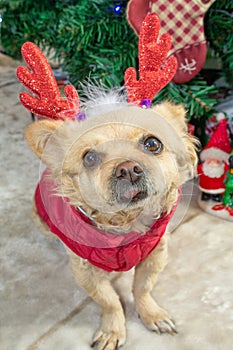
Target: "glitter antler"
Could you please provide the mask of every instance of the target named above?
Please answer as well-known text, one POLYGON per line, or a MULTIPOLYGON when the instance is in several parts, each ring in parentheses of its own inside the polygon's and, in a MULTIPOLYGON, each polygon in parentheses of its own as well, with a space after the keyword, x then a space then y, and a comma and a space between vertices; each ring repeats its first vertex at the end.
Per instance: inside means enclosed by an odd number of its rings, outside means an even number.
POLYGON ((51 68, 46 58, 37 46, 30 42, 25 42, 22 47, 22 56, 30 68, 30 71, 27 67, 21 66, 17 68, 17 76, 21 83, 31 91, 35 95, 33 96, 24 92, 20 94, 21 103, 29 110, 39 116, 47 117, 53 119, 59 119, 61 120, 70 119, 74 120, 79 111, 79 98, 76 90, 72 85, 67 85, 64 90, 66 96, 66 100, 63 99, 51 68))
POLYGON ((139 59, 139 71, 140 77, 137 81, 136 71, 132 66, 125 71, 125 84, 128 94, 128 101, 135 104, 142 105, 144 100, 149 100, 149 104, 156 94, 171 81, 177 69, 177 61, 175 57, 171 56, 166 60, 167 55, 171 47, 171 39, 169 34, 162 34, 157 42, 160 28, 160 21, 157 15, 155 13, 148 15, 142 24, 139 39, 138 53, 139 59))

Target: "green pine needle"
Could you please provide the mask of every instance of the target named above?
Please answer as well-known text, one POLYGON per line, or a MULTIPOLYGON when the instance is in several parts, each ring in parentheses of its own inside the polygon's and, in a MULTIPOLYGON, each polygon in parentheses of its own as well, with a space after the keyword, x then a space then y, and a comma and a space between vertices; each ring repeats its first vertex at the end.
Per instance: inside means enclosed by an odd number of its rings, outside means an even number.
MULTIPOLYGON (((50 50, 69 74, 71 82, 78 88, 80 82, 90 77, 107 86, 119 86, 124 84, 124 70, 130 66, 137 67, 137 61, 138 39, 129 25, 125 14, 128 1, 124 0, 120 1, 122 8, 120 13, 116 14, 113 9, 119 1, 111 0, 45 0, 41 1, 23 0, 1 0, 0 11, 3 15, 1 43, 8 54, 16 58, 21 58, 20 48, 25 41, 33 41, 43 49, 50 50)), ((212 114, 216 100, 211 97, 216 91, 215 86, 209 86, 200 75, 199 77, 186 84, 176 84, 172 82, 156 95, 155 102, 159 102, 165 99, 178 103, 183 103, 188 112, 188 119, 195 124, 202 123, 212 114)), ((214 47, 219 51, 223 63, 223 67, 229 79, 233 79, 233 55, 232 14, 232 0, 217 0, 207 13, 206 20, 207 34, 214 47)))

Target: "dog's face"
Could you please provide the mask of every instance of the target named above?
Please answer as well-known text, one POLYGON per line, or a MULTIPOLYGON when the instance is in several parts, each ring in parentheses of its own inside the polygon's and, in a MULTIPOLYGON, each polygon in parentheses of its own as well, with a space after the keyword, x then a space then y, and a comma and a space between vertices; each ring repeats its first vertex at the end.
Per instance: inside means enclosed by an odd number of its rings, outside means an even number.
MULTIPOLYGON (((196 157, 193 137, 186 135, 185 114, 182 107, 167 103, 157 106, 152 110, 146 110, 136 107, 129 107, 108 113, 80 123, 76 122, 67 122, 43 121, 30 125, 26 131, 26 138, 33 151, 47 164, 58 183, 59 193, 67 197, 73 205, 80 206, 101 225, 105 227, 129 226, 129 222, 134 221, 144 213, 144 217, 148 215, 152 220, 163 211, 170 211, 177 198, 177 189, 193 172, 196 162, 196 157)), ((149 221, 145 226, 150 225, 149 221)))

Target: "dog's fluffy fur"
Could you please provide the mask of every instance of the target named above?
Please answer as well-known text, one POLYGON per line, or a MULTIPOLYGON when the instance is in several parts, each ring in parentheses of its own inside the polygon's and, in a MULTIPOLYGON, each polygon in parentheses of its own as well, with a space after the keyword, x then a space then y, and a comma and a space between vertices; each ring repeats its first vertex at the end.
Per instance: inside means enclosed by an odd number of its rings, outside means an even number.
MULTIPOLYGON (((184 107, 165 102, 147 110, 123 104, 113 111, 109 110, 109 102, 107 113, 97 106, 90 109, 95 109, 98 117, 89 118, 83 122, 43 120, 29 125, 25 134, 26 139, 33 152, 50 168, 53 178, 57 181, 57 194, 67 197, 72 205, 82 207, 86 212, 88 216, 93 218, 98 228, 119 234, 136 231, 142 234, 147 231, 155 219, 165 210, 168 214, 177 200, 178 189, 185 181, 193 176, 197 160, 195 149, 196 140, 187 133, 184 107), (143 179, 138 186, 137 191, 144 189, 147 193, 145 198, 134 201, 119 201, 118 181, 114 175, 119 164, 129 161, 133 161, 140 165, 143 170, 143 179), (162 142, 163 146, 161 153, 154 155, 143 147, 143 140, 153 135, 162 142), (99 162, 92 168, 86 168, 83 163, 84 156, 91 150, 95 150, 99 157, 99 162)), ((118 296, 107 277, 107 272, 93 266, 66 248, 70 256, 72 269, 77 282, 102 307, 102 316, 100 328, 94 337, 93 344, 98 346, 99 350, 113 350, 124 344, 126 335, 124 313, 118 296)), ((158 332, 165 332, 172 333, 176 332, 174 323, 165 311, 159 307, 150 294, 155 283, 158 274, 165 266, 167 254, 165 234, 155 250, 135 268, 133 291, 137 311, 141 320, 148 329, 158 332)))

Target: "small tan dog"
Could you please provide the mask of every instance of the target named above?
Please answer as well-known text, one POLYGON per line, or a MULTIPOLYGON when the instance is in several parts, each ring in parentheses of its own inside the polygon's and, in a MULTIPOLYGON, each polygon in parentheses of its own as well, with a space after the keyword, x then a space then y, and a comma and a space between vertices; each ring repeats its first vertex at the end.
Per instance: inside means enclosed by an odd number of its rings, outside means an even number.
MULTIPOLYGON (((121 236, 135 230, 143 235, 153 223, 163 212, 170 213, 177 200, 179 186, 193 173, 196 163, 196 156, 193 138, 186 133, 185 116, 184 109, 180 106, 175 106, 168 103, 154 106, 154 110, 143 110, 137 107, 129 107, 97 117, 99 122, 95 126, 95 119, 88 120, 81 125, 77 123, 56 121, 41 121, 29 125, 25 134, 27 142, 36 155, 44 161, 51 171, 52 178, 55 179, 58 193, 68 199, 74 207, 82 208, 93 221, 96 227, 121 236)), ((109 273, 93 265, 87 260, 80 257, 67 248, 70 255, 72 270, 77 283, 102 307, 102 317, 100 329, 94 339, 94 343, 99 342, 99 349, 114 349, 123 344, 125 340, 125 322, 123 310, 119 298, 106 275, 109 273)), ((158 273, 165 267, 167 256, 166 238, 164 235, 158 246, 142 261, 135 268, 133 291, 137 311, 142 321, 147 328, 158 332, 175 332, 175 326, 166 312, 157 305, 150 294, 157 279, 158 273)))
MULTIPOLYGON (((37 114, 64 120, 41 120, 28 126, 25 133, 26 140, 33 151, 47 166, 47 170, 43 173, 35 195, 35 217, 41 226, 61 239, 68 251, 75 280, 102 309, 101 325, 94 338, 92 346, 97 345, 99 350, 114 350, 124 344, 126 338, 125 317, 119 297, 114 289, 108 276, 110 271, 127 271, 135 267, 133 290, 136 308, 141 320, 148 329, 160 333, 176 333, 176 327, 167 312, 158 306, 151 294, 159 273, 164 268, 167 258, 166 228, 176 208, 179 198, 180 186, 194 175, 197 161, 195 150, 196 140, 187 133, 184 107, 165 102, 150 108, 144 109, 127 102, 127 98, 111 91, 106 94, 100 89, 95 92, 91 91, 91 96, 85 106, 86 120, 82 121, 83 115, 79 113, 78 119, 66 120, 67 113, 78 105, 77 94, 71 86, 65 87, 66 101, 61 98, 50 68, 45 58, 33 43, 25 43, 22 52, 32 71, 20 66, 17 73, 21 82, 36 94, 38 98, 22 93, 20 97, 23 104, 37 114)), ((175 59, 169 59, 158 74, 158 64, 164 45, 169 38, 163 35, 162 48, 156 51, 158 56, 149 66, 150 73, 156 62, 155 73, 157 79, 162 78, 159 89, 167 83, 174 74, 176 68, 175 59)), ((159 87, 152 81, 148 82, 144 64, 140 72, 140 82, 134 82, 132 68, 128 73, 128 80, 133 92, 132 96, 141 99, 150 86, 159 87), (139 96, 135 95, 139 85, 139 96)), ((142 35, 158 27, 157 15, 150 15, 145 27, 141 31, 142 35)), ((148 42, 149 49, 152 53, 152 46, 148 42)), ((165 51, 169 49, 169 45, 165 45, 165 51)), ((142 50, 147 46, 143 43, 142 50)))

